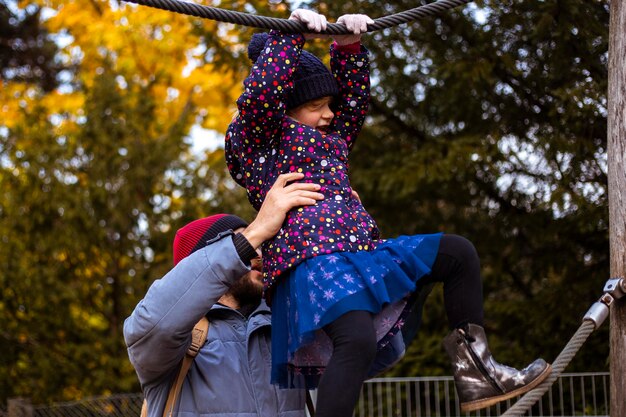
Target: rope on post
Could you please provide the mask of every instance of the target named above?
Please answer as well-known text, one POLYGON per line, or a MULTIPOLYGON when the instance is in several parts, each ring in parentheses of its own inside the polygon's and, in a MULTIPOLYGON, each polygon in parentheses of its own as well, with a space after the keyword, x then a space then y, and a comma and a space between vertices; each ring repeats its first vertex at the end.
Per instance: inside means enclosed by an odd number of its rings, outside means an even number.
POLYGON ((504 413, 501 417, 518 417, 524 415, 549 389, 582 346, 590 334, 602 324, 609 314, 609 308, 615 299, 623 298, 626 294, 626 279, 619 277, 609 279, 605 284, 604 289, 604 293, 597 302, 592 305, 583 318, 582 324, 556 359, 552 365, 553 369, 549 377, 537 387, 527 393, 518 401, 504 413))
MULTIPOLYGON (((277 29, 287 33, 303 33, 310 32, 303 23, 287 19, 260 16, 203 5, 187 1, 173 0, 124 0, 141 5, 186 15, 208 19, 226 23, 232 23, 251 27, 269 29, 277 29)), ((374 19, 374 24, 368 25, 368 32, 380 30, 421 19, 426 17, 438 15, 450 9, 469 3, 472 0, 439 0, 432 3, 380 18, 374 19)), ((320 33, 333 35, 348 34, 350 33, 343 24, 329 23, 326 30, 320 33)))
POLYGON ((552 365, 552 371, 549 377, 534 389, 527 393, 503 414, 501 417, 518 417, 523 415, 547 392, 576 354, 589 336, 595 329, 595 324, 590 320, 585 320, 556 359, 552 365))

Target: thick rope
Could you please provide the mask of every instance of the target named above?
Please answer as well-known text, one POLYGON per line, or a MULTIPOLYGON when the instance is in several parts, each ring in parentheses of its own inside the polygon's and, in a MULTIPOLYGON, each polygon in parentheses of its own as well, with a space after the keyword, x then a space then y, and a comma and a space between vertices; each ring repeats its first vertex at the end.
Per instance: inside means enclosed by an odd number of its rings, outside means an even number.
POLYGON ((556 359, 552 365, 552 371, 549 377, 538 386, 524 395, 524 396, 505 412, 501 417, 517 417, 522 416, 547 392, 579 350, 589 336, 595 329, 595 323, 591 320, 584 320, 580 327, 556 359))
MULTIPOLYGON (((129 2, 173 12, 222 22, 242 25, 251 27, 269 29, 277 29, 287 33, 303 33, 310 32, 303 23, 287 19, 260 16, 202 5, 186 1, 174 0, 125 0, 129 2)), ((439 15, 448 10, 468 3, 472 0, 438 0, 438 1, 391 15, 375 19, 373 24, 368 25, 368 32, 380 30, 417 20, 426 17, 439 15)), ((348 34, 350 33, 343 24, 329 23, 326 30, 320 33, 333 35, 348 34)))

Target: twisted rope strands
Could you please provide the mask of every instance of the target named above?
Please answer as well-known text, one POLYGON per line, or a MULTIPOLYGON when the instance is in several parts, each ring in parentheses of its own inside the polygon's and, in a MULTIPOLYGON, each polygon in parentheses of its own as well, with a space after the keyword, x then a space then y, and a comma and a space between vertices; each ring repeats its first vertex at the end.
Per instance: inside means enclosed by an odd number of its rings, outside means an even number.
POLYGON ((554 382, 577 353, 588 337, 595 329, 595 323, 591 320, 584 320, 580 327, 556 359, 552 365, 552 371, 549 377, 538 386, 524 395, 524 396, 505 412, 501 417, 518 417, 523 415, 547 392, 554 382))
MULTIPOLYGON (((246 13, 202 5, 186 1, 174 0, 125 0, 128 2, 181 14, 213 20, 221 22, 237 24, 251 27, 269 29, 277 29, 287 33, 305 33, 309 31, 303 23, 286 19, 252 15, 246 13)), ((368 32, 377 31, 431 16, 436 16, 448 10, 468 3, 472 0, 439 0, 432 3, 380 18, 374 20, 374 24, 368 25, 368 32)), ((320 33, 333 35, 348 34, 350 33, 343 24, 329 23, 326 30, 320 33)))

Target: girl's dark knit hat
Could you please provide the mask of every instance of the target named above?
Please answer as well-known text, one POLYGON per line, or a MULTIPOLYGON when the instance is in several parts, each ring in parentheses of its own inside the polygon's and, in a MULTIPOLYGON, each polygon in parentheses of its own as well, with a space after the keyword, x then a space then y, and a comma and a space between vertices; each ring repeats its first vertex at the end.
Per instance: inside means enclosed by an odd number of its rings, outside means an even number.
POLYGON ((247 222, 235 215, 223 214, 218 214, 192 221, 177 231, 173 245, 173 259, 174 265, 178 264, 180 261, 194 252, 206 246, 208 242, 222 232, 248 226, 247 222))
MULTIPOLYGON (((287 109, 293 109, 309 101, 328 96, 336 96, 339 92, 335 79, 330 71, 319 58, 309 52, 302 50, 297 67, 294 72, 293 77, 294 89, 287 94, 285 105, 287 109)), ((254 34, 248 46, 248 56, 255 63, 269 38, 269 33, 258 33, 254 34)))

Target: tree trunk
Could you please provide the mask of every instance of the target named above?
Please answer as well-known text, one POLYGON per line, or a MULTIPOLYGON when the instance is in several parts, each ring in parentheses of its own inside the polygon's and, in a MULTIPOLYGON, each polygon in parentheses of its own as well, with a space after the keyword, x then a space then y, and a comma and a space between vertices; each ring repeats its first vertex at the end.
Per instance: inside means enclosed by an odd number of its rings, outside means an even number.
MULTIPOLYGON (((626 5, 621 1, 612 1, 610 13, 608 107, 608 181, 610 237, 610 269, 611 277, 626 277, 626 105, 626 5)), ((610 322, 610 353, 611 395, 610 416, 615 417, 626 417, 626 298, 623 297, 612 304, 610 322)))

